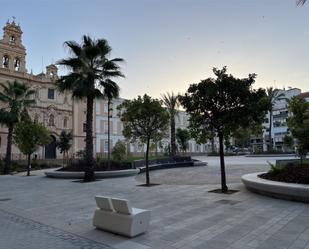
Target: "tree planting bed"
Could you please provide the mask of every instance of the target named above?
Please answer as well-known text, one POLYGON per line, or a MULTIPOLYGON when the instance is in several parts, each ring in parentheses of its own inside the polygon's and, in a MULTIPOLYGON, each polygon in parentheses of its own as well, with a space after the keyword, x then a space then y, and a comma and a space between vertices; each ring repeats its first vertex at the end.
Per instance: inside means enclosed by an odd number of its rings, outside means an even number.
POLYGON ((242 176, 242 181, 248 190, 260 194, 276 198, 297 201, 305 202, 309 202, 309 184, 295 183, 296 181, 300 181, 307 182, 307 169, 301 169, 299 173, 297 173, 293 170, 291 176, 288 176, 288 170, 285 174, 279 175, 275 177, 270 175, 270 173, 264 173, 264 172, 248 174, 242 176), (273 180, 275 179, 280 179, 281 181, 273 180), (305 174, 302 176, 300 175, 305 174))

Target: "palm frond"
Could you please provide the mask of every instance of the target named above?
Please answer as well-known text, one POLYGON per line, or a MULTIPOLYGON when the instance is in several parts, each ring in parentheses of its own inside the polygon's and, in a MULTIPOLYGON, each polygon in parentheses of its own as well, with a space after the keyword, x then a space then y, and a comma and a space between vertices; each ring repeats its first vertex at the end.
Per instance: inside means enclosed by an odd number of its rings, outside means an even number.
POLYGON ((307 0, 297 0, 297 6, 301 6, 305 4, 307 0))

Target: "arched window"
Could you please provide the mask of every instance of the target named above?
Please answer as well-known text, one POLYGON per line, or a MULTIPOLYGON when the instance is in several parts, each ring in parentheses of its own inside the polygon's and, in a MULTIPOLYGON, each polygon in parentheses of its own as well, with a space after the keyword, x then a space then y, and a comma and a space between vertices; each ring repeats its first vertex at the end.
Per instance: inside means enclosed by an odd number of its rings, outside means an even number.
POLYGON ((19 71, 20 69, 20 62, 19 58, 15 58, 14 61, 14 69, 15 71, 19 71))
POLYGON ((66 128, 67 128, 68 118, 65 117, 63 123, 63 127, 66 128))
POLYGON ((54 126, 54 116, 52 113, 49 117, 49 121, 48 122, 49 126, 54 126))
POLYGON ((15 44, 16 39, 15 36, 10 36, 9 41, 10 44, 15 44))
POLYGON ((4 55, 2 61, 2 67, 4 68, 8 68, 9 66, 9 57, 6 55, 4 55))

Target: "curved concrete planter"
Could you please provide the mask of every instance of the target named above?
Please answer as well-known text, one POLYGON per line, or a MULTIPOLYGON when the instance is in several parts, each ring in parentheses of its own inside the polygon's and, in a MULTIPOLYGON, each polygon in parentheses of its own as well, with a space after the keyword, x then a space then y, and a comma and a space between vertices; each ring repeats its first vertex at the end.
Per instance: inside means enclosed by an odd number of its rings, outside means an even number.
POLYGON ((269 196, 276 198, 289 200, 305 202, 309 202, 309 185, 303 184, 287 183, 275 181, 267 180, 263 179, 257 176, 266 172, 260 172, 258 173, 254 173, 241 176, 242 181, 248 190, 257 193, 269 196))
MULTIPOLYGON (((99 179, 106 178, 121 177, 132 176, 137 174, 141 171, 138 169, 128 169, 128 170, 108 171, 96 171, 95 174, 96 178, 99 179)), ((49 172, 45 172, 45 175, 48 177, 56 178, 69 179, 82 179, 84 176, 84 172, 73 172, 55 171, 51 171, 49 172)))
MULTIPOLYGON (((155 164, 149 165, 149 169, 150 171, 154 170, 167 169, 176 168, 187 167, 202 166, 206 166, 207 164, 206 162, 196 161, 188 161, 186 162, 167 163, 155 164)), ((146 166, 141 166, 143 167, 139 167, 140 171, 140 173, 144 173, 146 170, 146 166)))
POLYGON ((260 157, 278 157, 282 158, 283 157, 294 157, 297 155, 293 154, 251 154, 249 155, 245 155, 245 157, 259 158, 260 157))

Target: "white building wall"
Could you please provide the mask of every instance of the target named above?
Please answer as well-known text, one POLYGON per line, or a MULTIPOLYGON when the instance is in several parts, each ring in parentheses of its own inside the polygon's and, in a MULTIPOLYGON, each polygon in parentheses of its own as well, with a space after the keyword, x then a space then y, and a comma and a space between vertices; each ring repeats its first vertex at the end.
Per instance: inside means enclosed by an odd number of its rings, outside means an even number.
MULTIPOLYGON (((282 150, 283 146, 283 137, 288 134, 287 119, 289 115, 288 110, 288 100, 300 94, 301 90, 297 88, 291 88, 293 89, 284 90, 286 89, 279 90, 284 96, 285 99, 280 100, 275 103, 273 109, 273 117, 271 127, 272 129, 271 134, 271 138, 273 142, 273 147, 277 149, 278 150, 282 150)), ((269 134, 269 127, 270 113, 266 113, 268 114, 264 118, 269 121, 262 124, 264 128, 263 131, 263 150, 267 152, 267 147, 268 143, 267 141, 269 134)))
MULTIPOLYGON (((107 100, 97 99, 96 102, 96 133, 95 131, 96 137, 96 153, 106 153, 107 149, 104 144, 108 139, 108 137, 106 128, 107 124, 107 100), (102 129, 102 123, 104 127, 102 129), (103 140, 103 145, 101 144, 103 140)), ((125 139, 122 133, 123 126, 118 115, 117 106, 122 103, 124 99, 119 98, 112 101, 112 107, 113 111, 111 120, 112 122, 110 137, 112 142, 111 145, 114 146, 118 140, 125 141, 125 139)), ((201 145, 197 145, 196 141, 192 138, 189 142, 189 150, 186 152, 193 153, 203 153, 211 151, 211 147, 210 143, 205 144, 201 145)), ((177 128, 186 129, 189 123, 187 113, 183 111, 179 111, 178 115, 175 117, 176 131, 177 128)), ((136 144, 130 144, 129 149, 130 152, 137 153, 145 152, 146 150, 145 146, 143 146, 136 144)), ((161 143, 163 147, 168 146, 170 142, 170 130, 169 132, 168 137, 162 140, 161 143)), ((160 149, 158 146, 157 152, 164 152, 164 149, 160 149)), ((217 144, 215 148, 218 148, 217 144)))

